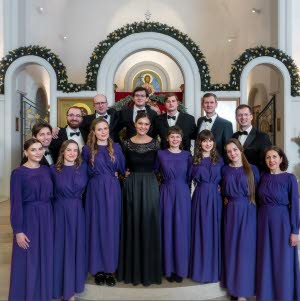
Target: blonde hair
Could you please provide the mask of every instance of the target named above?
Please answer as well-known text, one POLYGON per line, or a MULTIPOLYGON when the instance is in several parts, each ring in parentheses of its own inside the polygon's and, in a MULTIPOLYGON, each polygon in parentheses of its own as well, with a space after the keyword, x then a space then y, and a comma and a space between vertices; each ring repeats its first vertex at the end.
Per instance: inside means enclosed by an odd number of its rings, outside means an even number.
POLYGON ((255 204, 255 184, 254 175, 251 166, 246 158, 246 157, 243 152, 243 148, 241 144, 237 139, 233 138, 230 138, 226 143, 224 147, 225 147, 225 151, 228 145, 232 143, 236 145, 237 147, 241 152, 242 166, 247 179, 248 192, 250 196, 250 202, 254 204, 255 204))
MULTIPOLYGON (((95 129, 97 124, 102 123, 106 123, 108 127, 109 125, 107 121, 107 120, 101 117, 94 119, 92 123, 90 128, 90 132, 88 136, 87 145, 90 148, 91 154, 90 164, 91 163, 93 167, 94 165, 95 156, 98 152, 98 149, 97 138, 95 134, 95 129)), ((107 140, 107 144, 106 149, 107 149, 112 162, 115 162, 115 158, 114 154, 113 143, 112 139, 109 137, 107 140)))
POLYGON ((71 139, 64 141, 60 149, 59 154, 55 167, 57 171, 61 171, 64 165, 64 153, 67 148, 69 144, 76 144, 78 148, 78 155, 74 163, 75 167, 77 168, 81 165, 82 161, 80 154, 79 146, 77 142, 75 140, 71 139))

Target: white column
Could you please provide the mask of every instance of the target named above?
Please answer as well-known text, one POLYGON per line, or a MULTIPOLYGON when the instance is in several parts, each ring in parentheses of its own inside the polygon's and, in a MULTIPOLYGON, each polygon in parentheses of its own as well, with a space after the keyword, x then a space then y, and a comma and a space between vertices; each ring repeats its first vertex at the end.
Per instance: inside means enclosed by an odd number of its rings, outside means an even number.
POLYGON ((9 51, 19 47, 25 45, 26 41, 26 1, 12 0, 1 0, 3 3, 3 20, 2 18, 3 26, 3 37, 4 55, 6 55, 9 51))

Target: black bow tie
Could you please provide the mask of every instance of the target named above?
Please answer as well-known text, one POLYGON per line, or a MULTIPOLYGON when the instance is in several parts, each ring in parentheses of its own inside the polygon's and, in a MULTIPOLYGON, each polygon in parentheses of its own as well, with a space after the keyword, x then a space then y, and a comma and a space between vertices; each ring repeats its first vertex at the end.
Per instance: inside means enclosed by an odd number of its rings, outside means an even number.
POLYGON ((137 113, 145 113, 146 112, 145 108, 144 110, 137 110, 137 113))
POLYGON ((74 136, 75 135, 80 136, 80 132, 78 131, 79 132, 74 132, 70 133, 70 137, 74 136))
POLYGON ((44 156, 50 155, 52 154, 48 151, 45 151, 44 156))
POLYGON ((167 115, 167 119, 171 119, 176 120, 176 116, 173 116, 167 115))
POLYGON ((238 131, 238 134, 239 136, 244 135, 248 135, 248 132, 246 131, 238 131))
POLYGON ((211 123, 212 122, 212 118, 206 118, 205 116, 204 121, 207 122, 211 123))
POLYGON ((107 113, 106 115, 99 115, 100 119, 101 118, 107 119, 108 117, 107 113))

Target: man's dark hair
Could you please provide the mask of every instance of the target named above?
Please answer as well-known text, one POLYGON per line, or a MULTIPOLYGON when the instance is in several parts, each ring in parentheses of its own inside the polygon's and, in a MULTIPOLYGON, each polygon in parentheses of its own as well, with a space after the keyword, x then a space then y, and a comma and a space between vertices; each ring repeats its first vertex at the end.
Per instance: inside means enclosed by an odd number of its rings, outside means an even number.
POLYGON ((37 137, 38 132, 39 133, 41 129, 46 127, 49 128, 49 129, 52 134, 52 129, 51 125, 45 122, 41 122, 34 124, 32 128, 32 135, 33 137, 37 137))
POLYGON ((242 104, 238 106, 235 111, 235 115, 237 115, 238 110, 248 108, 252 116, 253 114, 252 108, 248 105, 246 104, 242 104))
POLYGON ((136 92, 141 91, 145 91, 146 95, 146 97, 149 97, 149 93, 147 89, 143 87, 136 87, 133 92, 132 95, 134 97, 136 92))

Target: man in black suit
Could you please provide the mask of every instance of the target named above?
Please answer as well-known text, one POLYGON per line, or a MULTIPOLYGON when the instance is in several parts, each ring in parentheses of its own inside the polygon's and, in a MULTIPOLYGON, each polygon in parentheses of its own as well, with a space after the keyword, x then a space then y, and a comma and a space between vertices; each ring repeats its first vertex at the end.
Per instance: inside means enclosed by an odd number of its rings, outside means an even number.
POLYGON ((178 110, 179 101, 177 97, 174 93, 166 94, 164 102, 165 102, 165 107, 167 112, 163 114, 156 117, 154 123, 154 134, 160 136, 161 142, 161 148, 164 149, 168 147, 167 138, 168 131, 169 127, 176 125, 180 127, 183 132, 183 139, 182 141, 184 150, 190 151, 191 145, 191 140, 193 137, 196 127, 195 120, 193 116, 186 113, 180 112, 178 110))
POLYGON ((215 138, 216 143, 216 147, 219 154, 224 158, 226 154, 225 153, 224 146, 227 140, 231 138, 233 133, 233 127, 231 122, 218 116, 216 109, 218 104, 216 95, 212 93, 205 93, 202 98, 202 107, 205 112, 206 116, 200 117, 197 122, 197 129, 196 134, 199 134, 202 130, 206 129, 210 130, 213 134, 215 138))
POLYGON ((154 119, 158 114, 153 110, 152 110, 150 106, 146 105, 146 102, 149 96, 148 90, 143 87, 137 87, 133 92, 133 98, 134 106, 124 109, 120 111, 120 115, 119 130, 126 128, 126 134, 125 139, 128 139, 136 135, 135 122, 136 115, 140 112, 146 112, 149 117, 151 122, 151 126, 149 130, 148 135, 153 136, 153 125, 154 119))
POLYGON ((101 117, 106 119, 109 125, 110 132, 110 136, 113 140, 113 141, 117 142, 119 141, 118 132, 119 112, 112 108, 108 108, 108 104, 106 96, 102 94, 98 94, 94 97, 93 102, 95 112, 96 113, 84 116, 83 115, 83 120, 80 126, 82 128, 88 133, 89 133, 91 124, 94 119, 101 117))
POLYGON ((81 107, 73 106, 68 109, 66 116, 67 121, 67 125, 65 128, 61 128, 58 133, 58 138, 53 138, 50 147, 52 154, 54 163, 56 163, 59 155, 59 151, 62 144, 65 140, 71 139, 75 140, 78 144, 80 149, 80 151, 87 140, 87 133, 84 129, 80 127, 82 122, 82 114, 81 107))
POLYGON ((241 143, 244 149, 244 153, 246 157, 250 164, 256 165, 261 170, 263 165, 262 162, 262 156, 265 149, 269 146, 271 146, 271 142, 269 136, 265 133, 259 131, 253 127, 251 123, 253 119, 253 115, 251 107, 245 104, 241 104, 236 109, 236 119, 241 130, 233 134, 233 138, 238 139, 241 143))

